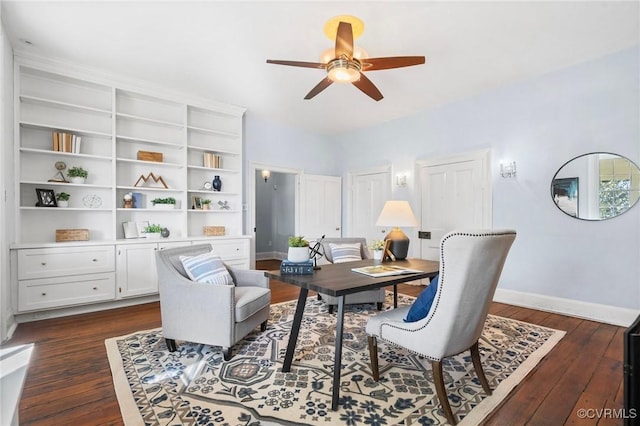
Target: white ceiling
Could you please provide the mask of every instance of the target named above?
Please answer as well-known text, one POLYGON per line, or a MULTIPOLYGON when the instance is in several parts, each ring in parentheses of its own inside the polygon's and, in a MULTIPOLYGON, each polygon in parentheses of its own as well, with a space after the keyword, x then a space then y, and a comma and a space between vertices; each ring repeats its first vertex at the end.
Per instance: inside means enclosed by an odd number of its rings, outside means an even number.
POLYGON ((146 1, 110 2, 2 1, 2 14, 12 46, 19 51, 56 58, 128 76, 190 94, 245 107, 253 114, 269 121, 322 134, 338 133, 361 128, 464 98, 503 85, 526 79, 636 45, 640 38, 640 1, 577 2, 573 1, 539 2, 506 1, 488 2, 421 1, 293 2, 146 1), (303 100, 304 95, 324 77, 324 71, 267 64, 267 58, 318 62, 321 52, 333 44, 322 32, 325 21, 338 14, 353 14, 365 22, 365 33, 355 41, 373 57, 412 55, 426 55, 426 65, 398 69, 368 72, 368 76, 386 97, 376 103, 351 85, 334 84, 311 100, 303 100))

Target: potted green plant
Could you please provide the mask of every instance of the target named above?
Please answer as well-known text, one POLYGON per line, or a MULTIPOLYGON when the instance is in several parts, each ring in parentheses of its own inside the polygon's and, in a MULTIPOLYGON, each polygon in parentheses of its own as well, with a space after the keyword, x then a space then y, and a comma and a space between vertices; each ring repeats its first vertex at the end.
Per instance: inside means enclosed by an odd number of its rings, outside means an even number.
POLYGON ((65 192, 61 192, 56 194, 57 206, 60 207, 68 207, 68 203, 71 195, 65 192))
POLYGON ((81 167, 74 166, 69 169, 67 173, 70 181, 72 183, 82 184, 85 183, 86 179, 88 176, 88 172, 84 169, 81 167))
POLYGON ((373 252, 373 256, 374 260, 382 260, 384 247, 385 247, 385 241, 383 240, 374 240, 371 245, 370 247, 373 252))
POLYGON ((152 239, 160 238, 162 233, 163 227, 157 224, 151 224, 146 226, 145 225, 143 232, 146 236, 148 238, 154 238, 152 239))
POLYGON ((291 236, 288 240, 288 246, 289 244, 287 259, 292 262, 304 262, 309 260, 309 244, 307 240, 302 236, 291 236))
POLYGON ((210 206, 212 200, 208 199, 201 199, 201 203, 203 211, 204 210, 209 210, 210 206))
POLYGON ((172 197, 168 197, 166 198, 156 198, 150 201, 155 208, 168 209, 174 209, 176 204, 176 199, 172 197))

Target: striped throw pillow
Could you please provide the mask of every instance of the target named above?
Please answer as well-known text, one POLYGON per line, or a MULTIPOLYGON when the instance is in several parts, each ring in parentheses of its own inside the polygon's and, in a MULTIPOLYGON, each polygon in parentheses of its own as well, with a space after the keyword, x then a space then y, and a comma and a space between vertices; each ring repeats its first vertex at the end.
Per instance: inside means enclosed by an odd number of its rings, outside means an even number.
POLYGON ((330 245, 332 258, 333 258, 333 263, 341 263, 362 260, 361 253, 361 243, 335 244, 331 243, 330 245))
POLYGON ((187 274, 192 280, 197 282, 224 285, 234 285, 233 278, 227 270, 220 257, 210 252, 194 256, 180 256, 180 259, 187 274))

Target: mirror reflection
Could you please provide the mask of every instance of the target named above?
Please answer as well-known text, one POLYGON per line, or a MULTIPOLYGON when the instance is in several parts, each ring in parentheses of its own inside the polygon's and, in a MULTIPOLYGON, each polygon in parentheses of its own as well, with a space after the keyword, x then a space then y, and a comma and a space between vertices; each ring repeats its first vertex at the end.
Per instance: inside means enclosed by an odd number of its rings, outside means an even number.
POLYGON ((602 152, 587 154, 574 158, 563 165, 554 176, 551 186, 551 196, 557 207, 565 213, 573 217, 586 220, 603 220, 615 217, 630 209, 640 199, 640 170, 637 165, 627 158, 615 154, 602 152))

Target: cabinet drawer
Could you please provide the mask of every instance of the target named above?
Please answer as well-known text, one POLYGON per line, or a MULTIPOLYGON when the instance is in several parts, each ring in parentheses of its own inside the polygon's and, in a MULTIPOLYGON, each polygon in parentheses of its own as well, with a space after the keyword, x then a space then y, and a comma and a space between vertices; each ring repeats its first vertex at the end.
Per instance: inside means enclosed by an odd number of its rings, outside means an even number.
POLYGON ((218 255, 222 257, 225 261, 226 259, 249 258, 249 240, 229 240, 227 241, 214 241, 211 243, 213 248, 213 252, 218 255))
POLYGON ((30 249, 18 250, 18 280, 33 279, 64 276, 78 275, 92 273, 110 272, 115 270, 114 250, 113 246, 103 246, 85 247, 73 247, 38 249, 30 249))
POLYGON ((22 281, 18 282, 18 310, 22 312, 34 310, 67 306, 115 299, 115 272, 107 273, 66 277, 22 281))

